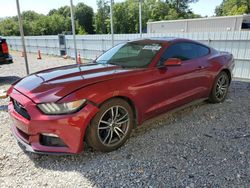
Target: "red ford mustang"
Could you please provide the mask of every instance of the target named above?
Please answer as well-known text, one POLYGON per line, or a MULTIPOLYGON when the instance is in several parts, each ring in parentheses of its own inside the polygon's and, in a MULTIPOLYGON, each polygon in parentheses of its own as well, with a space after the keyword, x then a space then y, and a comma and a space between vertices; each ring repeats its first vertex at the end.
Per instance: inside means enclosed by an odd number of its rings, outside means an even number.
POLYGON ((80 153, 83 149, 83 142, 86 141, 88 145, 97 150, 106 152, 114 150, 122 146, 129 136, 132 129, 146 120, 169 110, 191 102, 198 99, 207 99, 214 103, 222 102, 225 98, 231 81, 234 64, 233 56, 225 52, 220 52, 203 44, 191 40, 170 38, 150 38, 152 39, 137 40, 117 45, 103 54, 92 63, 85 65, 73 65, 50 69, 32 74, 15 83, 8 91, 10 99, 9 112, 14 122, 12 126, 13 134, 21 144, 25 146, 26 150, 39 153, 80 153))

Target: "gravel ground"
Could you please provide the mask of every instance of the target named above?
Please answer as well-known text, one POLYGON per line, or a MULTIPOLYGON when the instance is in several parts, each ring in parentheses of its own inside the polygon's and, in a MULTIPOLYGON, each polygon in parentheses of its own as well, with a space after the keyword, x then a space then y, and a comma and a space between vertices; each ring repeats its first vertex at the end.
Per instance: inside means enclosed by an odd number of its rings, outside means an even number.
MULTIPOLYGON (((234 81, 231 86, 228 98, 223 104, 210 104, 205 102, 190 106, 183 109, 165 114, 144 123, 142 127, 135 130, 126 144, 116 151, 109 153, 100 153, 87 148, 85 152, 79 155, 65 156, 52 156, 31 154, 23 151, 18 145, 10 132, 11 123, 7 112, 3 111, 6 107, 8 99, 0 99, 0 187, 96 187, 220 187, 250 187, 250 83, 238 82, 234 81)), ((1 67, 0 89, 8 87, 10 83, 25 74, 24 64, 18 53, 12 53, 15 57, 15 63, 11 65, 5 65, 1 67)), ((43 60, 37 62, 36 55, 32 54, 28 56, 31 61, 31 72, 50 67, 73 63, 73 60, 65 60, 55 57, 45 56, 43 60)))

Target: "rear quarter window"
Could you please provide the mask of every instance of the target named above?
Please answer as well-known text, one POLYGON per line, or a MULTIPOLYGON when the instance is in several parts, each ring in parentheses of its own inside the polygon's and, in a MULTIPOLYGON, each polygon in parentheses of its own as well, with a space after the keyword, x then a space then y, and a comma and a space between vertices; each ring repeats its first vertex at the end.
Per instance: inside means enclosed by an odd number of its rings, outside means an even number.
POLYGON ((202 57, 208 55, 210 51, 209 48, 206 47, 198 44, 196 44, 197 53, 197 57, 202 57))
POLYGON ((172 45, 168 47, 162 56, 162 60, 166 60, 170 58, 178 58, 182 60, 182 61, 189 60, 201 57, 208 55, 210 51, 209 48, 199 44, 188 42, 181 42, 173 44, 172 45))

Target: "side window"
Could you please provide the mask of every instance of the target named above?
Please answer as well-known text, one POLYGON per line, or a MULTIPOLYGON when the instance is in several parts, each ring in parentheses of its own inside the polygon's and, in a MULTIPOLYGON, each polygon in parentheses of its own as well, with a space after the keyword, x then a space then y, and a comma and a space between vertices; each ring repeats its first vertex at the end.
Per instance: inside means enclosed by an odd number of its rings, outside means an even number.
POLYGON ((182 60, 183 61, 192 59, 204 56, 208 54, 209 53, 209 49, 204 46, 198 44, 186 42, 181 42, 172 45, 168 47, 164 53, 161 58, 161 62, 166 60, 170 58, 178 58, 182 60))
POLYGON ((197 53, 197 57, 200 57, 208 55, 210 50, 206 47, 198 44, 196 44, 197 53))
POLYGON ((184 61, 184 60, 188 60, 189 58, 183 53, 182 48, 183 43, 178 43, 174 44, 168 47, 162 56, 161 59, 162 60, 164 61, 170 58, 178 58, 184 61))

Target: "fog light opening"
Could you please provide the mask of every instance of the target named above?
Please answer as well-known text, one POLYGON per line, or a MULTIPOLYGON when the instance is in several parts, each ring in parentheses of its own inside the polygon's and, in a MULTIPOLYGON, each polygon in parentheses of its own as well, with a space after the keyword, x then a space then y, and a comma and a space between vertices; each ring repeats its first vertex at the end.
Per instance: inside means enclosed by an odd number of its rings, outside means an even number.
POLYGON ((56 147, 67 147, 67 146, 57 135, 50 133, 42 133, 40 136, 40 144, 45 146, 56 147))

